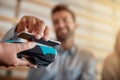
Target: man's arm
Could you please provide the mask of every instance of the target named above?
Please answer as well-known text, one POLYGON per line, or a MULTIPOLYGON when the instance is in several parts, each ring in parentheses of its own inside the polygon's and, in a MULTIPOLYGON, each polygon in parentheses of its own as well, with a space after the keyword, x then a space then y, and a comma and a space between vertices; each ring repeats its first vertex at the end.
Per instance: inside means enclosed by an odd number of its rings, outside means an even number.
POLYGON ((82 80, 96 80, 96 61, 94 57, 92 56, 94 55, 90 55, 86 61, 83 71, 83 73, 81 79, 82 80))

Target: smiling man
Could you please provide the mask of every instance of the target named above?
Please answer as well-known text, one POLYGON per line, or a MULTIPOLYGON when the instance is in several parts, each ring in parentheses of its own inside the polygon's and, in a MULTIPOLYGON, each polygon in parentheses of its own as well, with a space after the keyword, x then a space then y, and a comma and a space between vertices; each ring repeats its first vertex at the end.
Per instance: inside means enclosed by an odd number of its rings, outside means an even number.
POLYGON ((74 34, 77 27, 76 21, 75 20, 75 16, 74 14, 67 6, 63 5, 57 5, 52 11, 52 19, 54 27, 54 30, 56 34, 57 40, 61 42, 61 46, 57 46, 56 49, 58 50, 58 54, 56 58, 55 62, 54 62, 49 66, 47 68, 43 67, 35 69, 33 67, 30 71, 28 78, 28 80, 96 80, 96 63, 95 59, 91 53, 91 52, 84 50, 80 49, 74 42, 74 34))
MULTIPOLYGON (((57 46, 56 49, 58 50, 58 54, 56 58, 55 62, 54 62, 46 68, 47 67, 42 67, 35 69, 36 68, 31 68, 29 73, 28 80, 96 80, 96 62, 94 56, 89 51, 80 49, 80 47, 74 43, 74 34, 77 27, 77 26, 74 13, 66 6, 64 5, 57 5, 52 11, 52 18, 54 29, 56 36, 57 40, 61 42, 61 46, 57 46)), ((44 23, 40 21, 35 18, 36 17, 27 16, 26 18, 30 21, 28 25, 29 26, 31 26, 30 30, 26 30, 34 34, 34 30, 31 31, 32 28, 33 29, 40 31, 40 29, 38 23, 40 24, 42 24, 44 23), (38 22, 37 24, 33 24, 34 21, 31 22, 31 21, 34 17, 38 22), (32 24, 35 26, 32 26, 31 24, 32 24)), ((20 32, 23 30, 19 30, 13 29, 11 29, 6 36, 5 36, 3 40, 8 40, 6 39, 14 38, 15 40, 15 32, 20 32)), ((45 33, 43 37, 46 39, 49 33, 48 32, 48 28, 46 28, 45 31, 45 33)), ((26 24, 20 23, 22 24, 17 26, 17 27, 20 26, 19 28, 16 29, 21 29, 22 26, 23 25, 27 25, 26 24)), ((40 36, 36 36, 36 38, 39 38, 43 35, 38 35, 40 36)), ((46 25, 41 25, 44 26, 46 25)), ((41 34, 40 32, 39 34, 41 34)))

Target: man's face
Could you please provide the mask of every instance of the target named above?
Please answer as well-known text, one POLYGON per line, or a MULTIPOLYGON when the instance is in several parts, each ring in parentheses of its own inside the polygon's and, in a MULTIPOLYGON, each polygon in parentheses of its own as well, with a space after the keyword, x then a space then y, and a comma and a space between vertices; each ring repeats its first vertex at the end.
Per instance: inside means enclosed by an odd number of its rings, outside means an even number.
POLYGON ((75 27, 75 21, 74 21, 72 16, 68 11, 62 10, 63 11, 59 11, 53 14, 52 18, 53 18, 54 29, 56 34, 57 39, 60 41, 64 41, 70 37, 72 37, 74 33, 75 27))

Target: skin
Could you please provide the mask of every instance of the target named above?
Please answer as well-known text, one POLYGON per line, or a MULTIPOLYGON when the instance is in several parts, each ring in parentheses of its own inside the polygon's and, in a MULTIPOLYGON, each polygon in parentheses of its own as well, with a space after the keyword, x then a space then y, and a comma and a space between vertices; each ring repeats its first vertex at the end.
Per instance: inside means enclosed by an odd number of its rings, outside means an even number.
POLYGON ((49 29, 42 20, 39 19, 35 17, 31 16, 26 16, 22 17, 22 18, 18 24, 16 28, 15 32, 19 33, 23 31, 28 32, 34 34, 37 39, 40 39, 42 36, 46 41, 48 39, 49 33, 49 29))
POLYGON ((61 11, 55 12, 52 16, 53 23, 55 32, 56 34, 56 38, 57 36, 58 41, 60 41, 63 48, 64 49, 66 50, 71 48, 74 44, 74 34, 76 27, 77 29, 77 25, 76 22, 73 20, 72 15, 67 11, 63 10, 61 11))
MULTIPOLYGON (((33 42, 27 42, 19 44, 17 43, 11 43, 1 42, 0 45, 0 66, 10 67, 13 66, 24 66, 37 67, 37 66, 30 63, 26 60, 24 59, 25 60, 19 59, 17 57, 17 53, 18 53, 25 50, 30 49, 34 47, 35 47, 35 43, 33 42)), ((31 34, 35 35, 36 38, 39 39, 42 37, 46 40, 48 40, 49 29, 48 28, 43 21, 35 17, 31 16, 23 16, 20 21, 16 27, 16 28, 15 32, 18 33, 25 31, 26 32, 33 33, 31 34)))
POLYGON ((17 58, 17 53, 18 53, 25 50, 33 48, 35 45, 36 44, 32 42, 28 42, 19 44, 15 43, 11 43, 1 42, 0 45, 0 66, 10 67, 11 66, 26 66, 35 67, 37 66, 33 65, 26 60, 24 60, 17 58))

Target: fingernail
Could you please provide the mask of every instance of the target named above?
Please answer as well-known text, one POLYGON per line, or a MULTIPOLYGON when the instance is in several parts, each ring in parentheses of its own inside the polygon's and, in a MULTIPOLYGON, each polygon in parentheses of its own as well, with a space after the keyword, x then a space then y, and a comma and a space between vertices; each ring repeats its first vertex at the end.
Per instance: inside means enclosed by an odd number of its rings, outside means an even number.
POLYGON ((36 38, 39 39, 41 38, 41 35, 36 35, 36 38))
POLYGON ((33 30, 32 34, 35 35, 35 32, 33 30))
POLYGON ((48 38, 46 37, 43 38, 45 39, 43 40, 48 41, 48 38))

